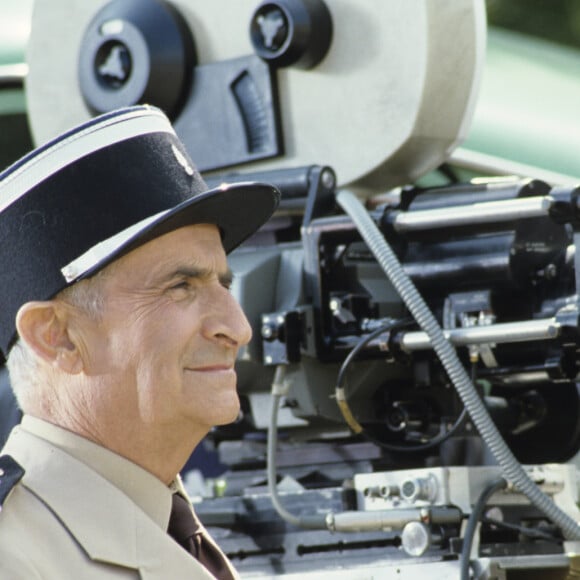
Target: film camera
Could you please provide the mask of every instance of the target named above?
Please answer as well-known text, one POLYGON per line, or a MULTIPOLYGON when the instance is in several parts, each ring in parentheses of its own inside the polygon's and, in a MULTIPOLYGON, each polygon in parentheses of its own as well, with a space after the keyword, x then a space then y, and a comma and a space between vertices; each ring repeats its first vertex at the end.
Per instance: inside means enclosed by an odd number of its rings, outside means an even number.
POLYGON ((574 565, 574 541, 579 540, 576 467, 565 463, 577 453, 579 440, 577 275, 575 246, 579 227, 579 189, 527 177, 459 182, 447 167, 448 184, 436 187, 417 186, 418 179, 442 165, 466 134, 477 97, 485 42, 485 8, 479 0, 350 3, 342 0, 216 1, 93 0, 81 3, 61 0, 35 8, 29 53, 28 104, 32 129, 38 143, 90 115, 142 101, 164 107, 208 182, 257 179, 275 183, 283 193, 282 207, 269 224, 230 258, 237 276, 234 291, 254 325, 254 340, 239 354, 238 375, 244 414, 235 425, 214 431, 212 438, 228 471, 196 509, 245 577, 395 577, 419 575, 422 565, 438 578, 467 574, 470 562, 477 577, 509 578, 510 570, 546 570, 564 577, 574 565), (68 43, 48 42, 57 35, 68 43))

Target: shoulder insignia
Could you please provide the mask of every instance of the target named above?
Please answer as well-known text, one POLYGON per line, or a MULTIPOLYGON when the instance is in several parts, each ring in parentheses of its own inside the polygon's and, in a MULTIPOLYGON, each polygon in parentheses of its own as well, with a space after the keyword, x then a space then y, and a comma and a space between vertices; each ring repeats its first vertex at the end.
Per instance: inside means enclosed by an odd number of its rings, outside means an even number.
POLYGON ((10 455, 0 456, 0 511, 5 500, 10 492, 22 478, 25 472, 25 471, 10 455))

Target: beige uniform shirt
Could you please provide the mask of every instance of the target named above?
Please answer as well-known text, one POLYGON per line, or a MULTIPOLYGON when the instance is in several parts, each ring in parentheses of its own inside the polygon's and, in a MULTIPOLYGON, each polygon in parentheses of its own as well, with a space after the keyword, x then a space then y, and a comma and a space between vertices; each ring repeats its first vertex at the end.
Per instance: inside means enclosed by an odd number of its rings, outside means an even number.
POLYGON ((21 425, 13 430, 1 454, 11 455, 27 472, 7 498, 0 514, 0 578, 35 580, 84 580, 131 579, 152 580, 208 580, 214 578, 203 566, 167 535, 166 531, 170 516, 172 492, 183 489, 179 479, 169 488, 150 473, 128 460, 79 436, 41 420, 25 416, 21 425))

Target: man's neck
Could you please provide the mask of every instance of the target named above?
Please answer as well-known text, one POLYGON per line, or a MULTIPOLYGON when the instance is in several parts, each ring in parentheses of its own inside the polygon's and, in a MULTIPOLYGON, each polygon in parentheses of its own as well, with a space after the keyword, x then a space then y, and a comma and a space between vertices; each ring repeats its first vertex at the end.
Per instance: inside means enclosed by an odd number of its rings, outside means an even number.
POLYGON ((168 486, 176 477, 187 461, 195 448, 207 433, 186 426, 170 425, 164 427, 154 427, 128 418, 105 421, 101 418, 86 421, 86 415, 65 413, 57 414, 34 415, 35 416, 84 438, 129 460, 152 474, 168 486))

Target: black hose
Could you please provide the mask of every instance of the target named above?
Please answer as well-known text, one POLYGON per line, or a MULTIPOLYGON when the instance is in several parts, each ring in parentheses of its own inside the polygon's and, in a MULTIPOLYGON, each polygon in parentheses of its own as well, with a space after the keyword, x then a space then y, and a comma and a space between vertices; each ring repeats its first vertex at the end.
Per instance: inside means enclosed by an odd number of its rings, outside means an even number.
POLYGON ((461 580, 469 580, 470 556, 476 529, 488 501, 493 494, 506 487, 507 483, 504 478, 500 478, 489 485, 482 493, 475 504, 468 520, 464 536, 460 560, 461 580))

